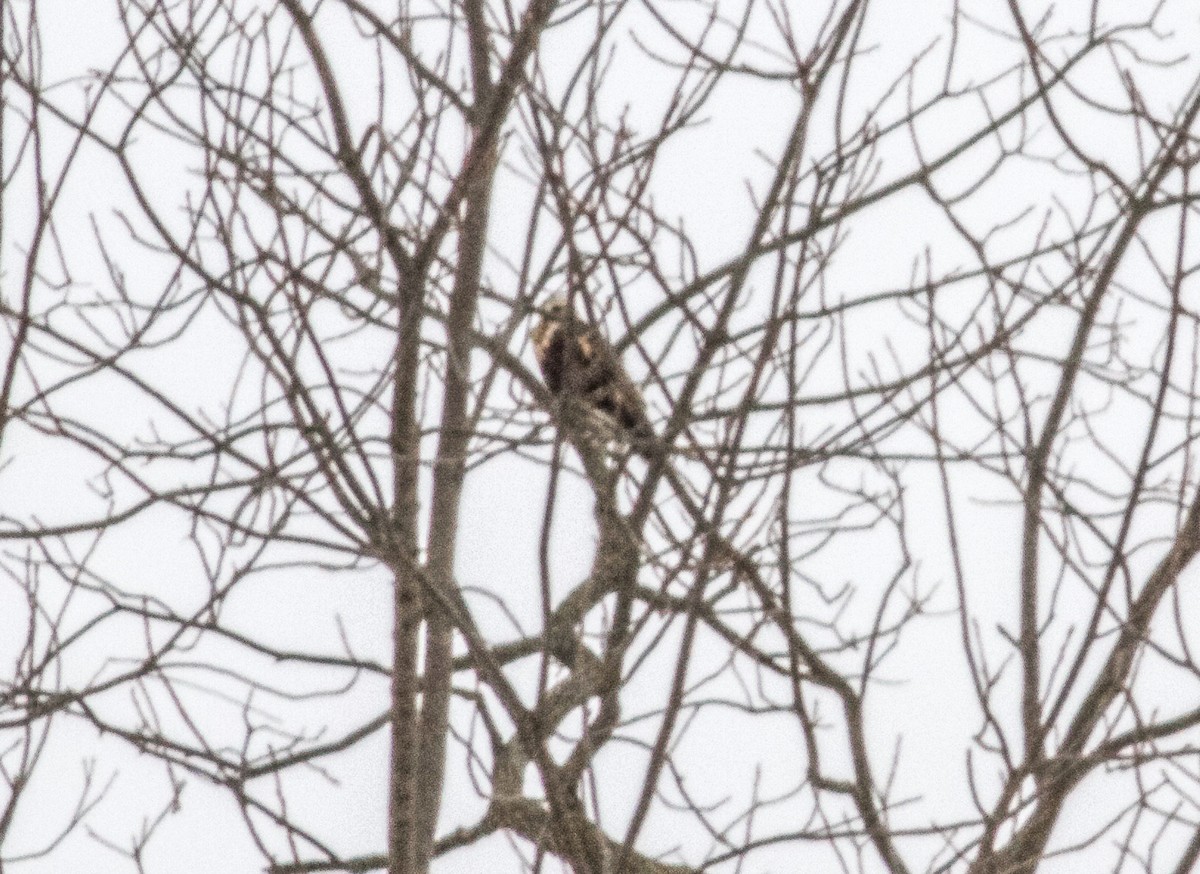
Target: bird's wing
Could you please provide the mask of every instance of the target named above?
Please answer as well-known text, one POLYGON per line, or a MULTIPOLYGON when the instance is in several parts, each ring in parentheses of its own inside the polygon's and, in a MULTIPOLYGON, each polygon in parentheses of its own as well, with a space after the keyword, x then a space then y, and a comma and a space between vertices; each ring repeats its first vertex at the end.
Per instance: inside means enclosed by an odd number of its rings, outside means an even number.
POLYGON ((582 373, 580 388, 587 399, 599 409, 610 415, 628 430, 644 435, 649 433, 649 424, 642 395, 627 373, 620 358, 607 341, 594 330, 589 328, 579 334, 577 344, 582 373))

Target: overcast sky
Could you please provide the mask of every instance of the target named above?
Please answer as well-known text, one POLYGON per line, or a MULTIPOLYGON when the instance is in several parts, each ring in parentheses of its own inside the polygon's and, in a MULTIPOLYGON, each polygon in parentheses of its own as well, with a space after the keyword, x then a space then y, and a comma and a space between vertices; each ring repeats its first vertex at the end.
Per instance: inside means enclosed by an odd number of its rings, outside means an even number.
MULTIPOLYGON (((937 471, 918 466, 906 472, 909 542, 916 556, 903 588, 930 596, 928 614, 903 637, 869 703, 879 771, 903 748, 894 796, 921 800, 896 812, 897 821, 914 826, 971 813, 963 753, 981 726, 969 699, 937 471)), ((649 192, 661 213, 682 220, 695 243, 700 273, 735 256, 745 244, 755 204, 794 118, 795 90, 785 82, 734 83, 716 90, 695 128, 667 144, 649 192)), ((125 872, 133 866, 102 841, 125 845, 171 798, 163 766, 76 719, 59 717, 4 851, 11 857, 40 846, 70 811, 86 775, 110 791, 55 853, 13 870, 125 872)), ((39 266, 38 300, 83 303, 112 294, 116 274, 136 299, 151 299, 177 280, 184 289, 199 281, 133 238, 148 229, 110 154, 85 142, 55 206, 57 238, 39 266)), ((539 628, 538 548, 549 475, 546 468, 503 453, 467 477, 457 571, 479 623, 497 641, 539 628)), ((299 548, 228 601, 223 619, 282 649, 343 650, 385 666, 391 653, 391 588, 384 569, 316 567, 299 548)), ((932 47, 911 81, 912 93, 928 95, 939 86, 951 47, 956 54, 954 87, 985 81, 1018 61, 1024 52, 992 2, 962 3, 980 15, 976 25, 951 34, 946 25, 950 3, 881 0, 869 15, 859 76, 843 110, 851 119, 890 90, 917 54, 932 47)), ((821 290, 832 303, 904 286, 929 265, 935 275, 972 263, 972 253, 928 199, 915 189, 857 215, 821 290)), ((187 611, 209 596, 209 559, 231 574, 246 552, 224 551, 181 512, 146 513, 72 548, 96 548, 88 562, 124 587, 187 611)), ((702 801, 716 805, 760 772, 762 798, 783 793, 804 776, 797 726, 780 719, 778 730, 732 709, 706 714, 675 755, 702 801)), ((1086 219, 1092 180, 1054 163, 1054 131, 1038 117, 1029 152, 1043 157, 1011 163, 961 205, 962 221, 980 226, 1026 216, 988 242, 992 259, 1024 251, 1041 216, 1054 231, 1086 219)), ((0 479, 4 518, 66 524, 101 513, 108 500, 98 461, 66 442, 17 426, 3 434, 0 479)), ((1015 622, 1020 526, 1014 493, 977 471, 956 481, 958 506, 974 536, 963 552, 974 616, 998 663, 1015 622)), ((336 783, 317 773, 288 777, 288 811, 314 824, 346 854, 382 852, 385 829, 387 737, 378 733, 332 761, 336 783)), ((243 371, 229 321, 185 308, 163 316, 152 336, 165 339, 187 322, 183 336, 137 357, 147 381, 197 415, 222 419, 243 371)), ((115 3, 38 2, 43 77, 56 104, 76 116, 85 106, 92 71, 109 71, 126 46, 115 3)), ((192 872, 257 870, 262 862, 224 792, 189 777, 180 815, 168 815, 148 854, 146 871, 192 872)), ((619 30, 605 99, 634 132, 652 129, 674 82, 634 44, 634 35, 677 59, 679 52, 640 5, 619 30)), ((954 100, 922 123, 916 140, 892 137, 878 157, 876 187, 913 170, 915 154, 937 155, 1028 86, 1012 76, 987 90, 989 100, 954 100)), ((16 175, 3 197, 0 274, 6 304, 14 299, 30 237, 35 190, 29 161, 13 166, 22 136, 22 103, 5 84, 4 173, 16 175)), ((139 391, 103 375, 60 393, 62 408, 106 433, 134 441, 176 426, 139 391)), ((529 185, 522 178, 521 137, 513 135, 493 206, 485 284, 504 300, 517 294, 513 270, 526 237, 529 185)), ((145 191, 182 225, 203 181, 197 152, 145 124, 132 150, 145 191)), ((560 598, 586 575, 594 545, 590 492, 583 479, 562 477, 550 552, 553 589, 560 598)), ((263 697, 261 716, 330 737, 385 710, 387 678, 364 675, 349 694, 319 704, 263 697)), ((928 357, 926 337, 899 323, 894 309, 878 308, 846 320, 867 365, 886 350, 897 369, 928 357)), ((367 53, 353 28, 332 26, 321 32, 360 132, 378 112, 374 63, 341 62, 367 53)), ((116 624, 91 636, 65 668, 63 687, 78 686, 126 666, 146 649, 133 624, 116 624)), ((1117 123, 1073 95, 1060 106, 1075 135, 1123 172, 1131 172, 1142 148, 1117 123)), ((814 561, 812 576, 852 584, 872 578, 897 546, 865 537, 814 561)), ((209 642, 178 655, 251 673, 260 670, 296 692, 340 681, 234 652, 209 642)), ((244 702, 212 672, 196 671, 195 687, 212 689, 207 729, 232 746, 240 742, 244 702)), ((1157 111, 1181 103, 1198 70, 1191 58, 1174 67, 1137 66, 1139 87, 1157 111)), ((1196 12, 1188 3, 1170 3, 1162 43, 1142 46, 1161 60, 1193 51, 1200 37, 1196 12)), ((494 837, 434 863, 442 871, 518 871, 502 837, 494 837)), ((483 810, 453 743, 441 834, 483 810)), ((603 802, 620 823, 643 776, 636 759, 605 758, 603 802)), ((0 597, 0 655, 15 659, 24 637, 23 593, 14 582, 0 597)), ((587 34, 582 24, 551 33, 539 58, 549 79, 575 56, 587 34)), ((1065 834, 1124 805, 1099 783, 1066 817, 1065 834)), ((999 148, 950 165, 936 180, 944 195, 964 191, 999 148)), ((90 342, 117 325, 115 315, 86 309, 52 316, 90 342)), ((1129 316, 1128 341, 1150 370, 1163 340, 1158 323, 1129 316)), ((639 682, 646 685, 645 709, 662 706, 654 692, 673 668, 669 649, 631 687, 626 718, 637 714, 639 682)), ((646 840, 657 851, 710 840, 699 829, 679 834, 652 818, 646 840)), ((358 337, 339 353, 367 368, 387 354, 384 342, 358 337)), ((756 857, 753 871, 796 871, 795 847, 785 845, 756 857)), ((1144 705, 1173 708, 1179 686, 1150 677, 1143 681, 1144 705)), ((1110 60, 1097 58, 1094 99, 1122 97, 1110 60)), ((1070 323, 1051 319, 1030 338, 1052 352, 1069 338, 1070 323)), ((660 303, 650 282, 620 290, 635 316, 660 303)), ((97 128, 114 135, 129 112, 113 94, 100 109, 97 128)), ((56 167, 72 145, 66 128, 50 123, 44 149, 56 167)), ((714 640, 701 643, 692 671, 717 670, 728 653, 714 640)), ((763 810, 757 828, 787 830, 795 812, 785 805, 763 810)), ((100 703, 120 710, 156 696, 122 688, 100 703)), ((1154 273, 1135 253, 1121 280, 1134 289, 1154 273)), ((766 48, 745 50, 759 61, 772 57, 771 19, 755 17, 766 48)), ((833 856, 810 846, 804 870, 836 870, 833 856)), ((74 628, 98 608, 83 595, 66 609, 74 628)), ((970 403, 949 400, 944 415, 971 430, 970 403)), ((814 441, 835 427, 817 412, 803 424, 814 441)), ((524 327, 511 338, 511 351, 534 367, 524 327)), ((671 414, 661 391, 646 394, 657 422, 671 414)), ((301 102, 319 102, 311 75, 297 76, 301 102)), ((1169 248, 1179 231, 1165 223, 1148 231, 1169 248)), ((7 566, 20 568, 26 545, 7 542, 7 566)), ((907 82, 884 105, 895 115, 909 99, 907 82)), ((72 369, 41 356, 47 381, 72 369)), ((815 21, 824 4, 803 3, 792 14, 815 21)), ((831 142, 829 124, 816 126, 815 153, 831 142)), ((27 374, 17 383, 17 402, 37 391, 27 374)), ((848 755, 834 744, 826 763, 835 771, 848 755)), ((56 604, 72 595, 48 582, 45 595, 56 604)), ((869 617, 878 602, 868 599, 849 608, 869 617)), ((932 839, 913 859, 933 857, 941 850, 932 839)), ((626 358, 635 377, 647 370, 632 351, 626 358)), ((528 693, 537 685, 533 670, 517 678, 528 693)), ((24 20, 29 0, 14 0, 14 17, 24 20)), ((1158 557, 1150 551, 1132 561, 1150 568, 1158 557)), ((615 335, 623 324, 613 309, 607 326, 615 335)), ((482 328, 496 330, 507 312, 494 315, 482 328)), ((1149 3, 1121 4, 1130 17, 1149 3)), ((1109 476, 1099 455, 1091 473, 1109 476)), ((1087 606, 1067 595, 1061 609, 1087 606)), ((840 390, 832 368, 827 390, 840 390)), ((212 63, 235 62, 218 51, 212 63)))

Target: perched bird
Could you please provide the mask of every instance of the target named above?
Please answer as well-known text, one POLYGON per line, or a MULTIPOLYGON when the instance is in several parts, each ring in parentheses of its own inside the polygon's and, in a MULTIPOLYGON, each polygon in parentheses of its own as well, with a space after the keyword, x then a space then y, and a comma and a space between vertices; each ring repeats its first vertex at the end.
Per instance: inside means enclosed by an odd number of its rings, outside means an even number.
POLYGON ((542 317, 531 333, 534 351, 546 385, 555 398, 578 398, 588 410, 594 411, 606 419, 611 430, 623 432, 622 437, 644 454, 654 437, 641 393, 627 374, 618 355, 594 327, 577 317, 565 294, 553 295, 540 309, 542 317))

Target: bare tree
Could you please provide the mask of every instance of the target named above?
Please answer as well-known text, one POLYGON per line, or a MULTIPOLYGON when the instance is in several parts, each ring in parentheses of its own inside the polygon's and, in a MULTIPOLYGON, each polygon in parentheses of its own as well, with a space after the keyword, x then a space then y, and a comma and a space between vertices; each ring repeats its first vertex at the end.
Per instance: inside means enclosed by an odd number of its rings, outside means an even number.
POLYGON ((180 871, 183 833, 275 872, 462 869, 633 872, 816 870, 1013 874, 1037 870, 1190 871, 1200 856, 1200 683, 1193 560, 1200 549, 1200 323, 1193 303, 1200 68, 1189 4, 881 3, 432 0, 119 0, 68 20, 50 0, 0 4, 0 311, 7 341, 0 395, 3 673, 0 682, 0 869, 48 863, 90 843, 136 870, 180 871), (567 382, 546 388, 529 342, 551 295, 566 294, 578 334, 618 356, 643 397, 652 432, 633 439, 567 382))

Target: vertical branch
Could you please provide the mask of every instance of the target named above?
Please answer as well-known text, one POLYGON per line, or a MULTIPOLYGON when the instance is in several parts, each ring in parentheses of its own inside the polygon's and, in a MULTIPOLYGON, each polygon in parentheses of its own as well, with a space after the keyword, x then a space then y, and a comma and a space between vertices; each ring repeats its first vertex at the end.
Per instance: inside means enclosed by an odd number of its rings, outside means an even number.
POLYGON ((1170 173, 1176 169, 1177 157, 1186 149, 1192 126, 1200 109, 1200 97, 1193 86, 1191 99, 1182 113, 1174 135, 1162 148, 1148 169, 1135 199, 1127 204, 1125 214, 1112 245, 1099 269, 1081 312, 1069 349, 1062 360, 1062 371, 1039 438, 1030 455, 1023 507, 1020 579, 1020 624, 1019 641, 1023 670, 1022 713, 1025 741, 1025 765, 1036 775, 1044 754, 1043 747, 1045 727, 1042 723, 1039 614, 1039 547, 1042 525, 1042 501, 1047 482, 1047 468, 1076 384, 1102 302, 1130 245, 1143 221, 1152 211, 1153 199, 1170 173))
MULTIPOLYGON (((434 471, 428 541, 429 545, 428 570, 431 584, 441 589, 441 600, 448 600, 454 585, 454 562, 458 538, 460 501, 469 445, 472 435, 468 404, 471 382, 472 331, 477 308, 497 156, 495 136, 481 159, 465 167, 464 215, 458 241, 458 256, 446 323, 446 372, 440 428, 434 471)), ((452 618, 435 604, 427 612, 423 690, 419 743, 422 767, 418 775, 413 872, 426 871, 432 853, 442 792, 449 713, 449 694, 452 671, 452 618)), ((481 1, 467 2, 467 20, 475 96, 472 113, 478 119, 491 104, 492 85, 488 66, 491 52, 481 1)))

